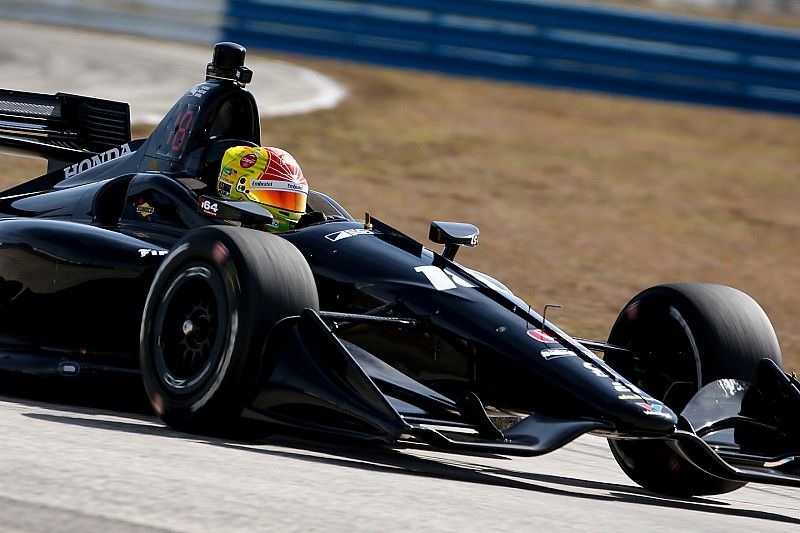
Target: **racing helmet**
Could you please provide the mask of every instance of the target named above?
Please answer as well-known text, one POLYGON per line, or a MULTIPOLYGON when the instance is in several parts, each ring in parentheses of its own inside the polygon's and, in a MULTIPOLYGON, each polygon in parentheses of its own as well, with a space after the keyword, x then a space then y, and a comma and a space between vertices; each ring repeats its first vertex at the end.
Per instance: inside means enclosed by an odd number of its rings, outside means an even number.
POLYGON ((234 200, 247 200, 255 202, 266 208, 273 216, 271 231, 279 232, 292 229, 305 211, 308 192, 308 185, 300 167, 294 158, 287 152, 279 148, 269 147, 234 146, 226 150, 223 156, 217 181, 217 191, 220 196, 234 200))

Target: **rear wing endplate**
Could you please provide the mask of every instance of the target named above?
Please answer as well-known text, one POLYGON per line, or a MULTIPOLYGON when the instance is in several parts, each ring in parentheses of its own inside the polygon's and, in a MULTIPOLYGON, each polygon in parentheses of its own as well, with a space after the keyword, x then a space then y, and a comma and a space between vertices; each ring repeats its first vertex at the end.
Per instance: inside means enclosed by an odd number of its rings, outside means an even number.
POLYGON ((0 89, 0 150, 39 156, 48 159, 48 172, 130 141, 130 111, 127 103, 98 99, 63 93, 49 95, 4 89, 0 89))

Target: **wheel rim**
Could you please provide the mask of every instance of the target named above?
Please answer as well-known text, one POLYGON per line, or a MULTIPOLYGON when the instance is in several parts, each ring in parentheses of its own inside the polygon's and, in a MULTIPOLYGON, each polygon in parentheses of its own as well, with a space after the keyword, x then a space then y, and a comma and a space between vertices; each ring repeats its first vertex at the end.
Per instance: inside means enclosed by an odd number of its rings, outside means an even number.
POLYGON ((194 264, 184 269, 170 282, 154 318, 153 352, 153 364, 156 374, 167 391, 176 394, 191 394, 204 386, 215 374, 221 359, 227 335, 228 321, 224 287, 220 278, 214 269, 202 264, 194 264))

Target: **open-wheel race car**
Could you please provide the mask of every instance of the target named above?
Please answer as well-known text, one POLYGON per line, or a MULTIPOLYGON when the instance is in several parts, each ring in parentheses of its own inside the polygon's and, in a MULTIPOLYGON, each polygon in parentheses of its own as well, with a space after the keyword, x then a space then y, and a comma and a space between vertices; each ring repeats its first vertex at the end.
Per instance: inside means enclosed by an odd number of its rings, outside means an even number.
POLYGON ((204 80, 182 96, 147 139, 131 141, 128 104, 64 94, 45 95, 5 90, 0 93, 0 143, 5 149, 36 154, 48 159, 48 173, 4 191, 0 200, 0 371, 65 378, 139 373, 153 409, 170 426, 191 431, 217 431, 244 417, 284 426, 387 443, 414 441, 453 451, 529 456, 548 453, 587 433, 605 436, 620 467, 636 482, 653 491, 680 495, 724 493, 751 481, 800 486, 800 382, 783 371, 779 344, 767 316, 752 298, 733 288, 708 284, 667 284, 642 291, 625 306, 605 342, 575 339, 534 310, 496 279, 455 262, 458 247, 477 245, 478 229, 468 223, 432 222, 429 237, 444 248, 438 253, 373 217, 358 221, 326 194, 309 190, 307 208, 293 230, 267 233, 273 215, 259 204, 220 197, 215 186, 223 152, 234 146, 258 146, 261 141, 257 103, 245 87, 251 77, 240 45, 219 43, 204 80))

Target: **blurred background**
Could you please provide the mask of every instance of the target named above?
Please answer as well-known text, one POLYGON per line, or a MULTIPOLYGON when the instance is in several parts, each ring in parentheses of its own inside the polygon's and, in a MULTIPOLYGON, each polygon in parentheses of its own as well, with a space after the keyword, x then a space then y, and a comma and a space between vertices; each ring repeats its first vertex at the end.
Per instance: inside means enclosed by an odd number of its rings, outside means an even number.
POLYGON ((685 14, 724 20, 741 21, 777 26, 797 27, 797 18, 800 14, 800 3, 796 0, 576 0, 576 3, 587 5, 598 4, 631 8, 643 8, 657 10, 668 13, 685 14))
MULTIPOLYGON (((24 33, 0 47, 2 85, 10 89, 60 70, 64 84, 116 66, 114 77, 87 85, 86 95, 98 97, 93 88, 124 96, 130 87, 156 88, 168 96, 165 106, 202 77, 212 42, 230 40, 245 44, 255 76, 250 90, 290 86, 293 97, 298 76, 315 73, 342 90, 325 105, 292 109, 303 113, 273 113, 262 122, 264 141, 294 153, 312 187, 332 195, 357 217, 366 210, 424 242, 430 219, 468 221, 482 228, 480 246, 459 252, 460 262, 495 275, 538 310, 550 302, 565 306, 553 319, 578 336, 604 339, 619 310, 639 289, 669 281, 704 281, 732 285, 752 295, 770 315, 780 338, 787 369, 800 368, 800 0, 649 0, 645 1, 435 0, 0 0, 0 20, 6 35, 24 33), (62 32, 82 39, 79 69, 62 45, 53 44, 34 58, 14 52, 62 32), (299 68, 275 71, 269 63, 299 68), (24 81, 17 73, 31 64, 24 81), (197 74, 184 85, 182 75, 197 74)), ((1 155, 3 185, 10 185, 44 171, 42 162, 1 155)), ((288 94, 259 95, 262 107, 279 107, 288 94)), ((139 120, 134 135, 149 134, 152 120, 139 120)))

